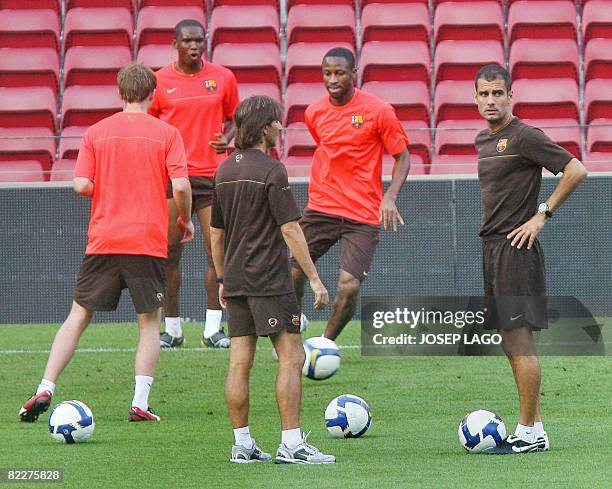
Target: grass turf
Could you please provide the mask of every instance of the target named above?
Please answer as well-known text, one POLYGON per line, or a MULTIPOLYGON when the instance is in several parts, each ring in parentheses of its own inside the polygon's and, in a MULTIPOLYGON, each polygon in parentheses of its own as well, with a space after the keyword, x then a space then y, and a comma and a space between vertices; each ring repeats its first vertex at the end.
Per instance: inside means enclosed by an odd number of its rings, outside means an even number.
MULTIPOLYGON (((332 466, 279 466, 272 464, 233 465, 228 460, 233 439, 224 404, 223 387, 229 352, 214 350, 163 351, 150 400, 162 423, 128 423, 126 419, 133 394, 133 351, 78 351, 59 382, 54 401, 79 398, 92 408, 97 428, 90 443, 78 445, 61 445, 52 440, 47 429, 48 412, 34 424, 20 423, 16 413, 40 380, 56 325, 3 325, 0 352, 0 425, 2 429, 0 468, 64 468, 63 484, 11 484, 11 487, 130 488, 302 488, 314 485, 327 488, 443 488, 482 487, 595 488, 612 487, 612 446, 609 441, 612 358, 608 357, 543 357, 542 406, 552 448, 548 453, 503 457, 466 454, 457 441, 457 425, 465 413, 484 407, 500 414, 511 431, 517 420, 517 396, 507 361, 502 357, 472 358, 361 357, 358 348, 344 348, 341 369, 333 378, 318 383, 304 379, 302 428, 312 431, 310 441, 325 452, 337 455, 338 463, 332 466), (373 411, 373 427, 362 439, 331 439, 323 425, 323 412, 330 399, 345 392, 365 397, 373 411)), ((276 363, 272 360, 268 340, 261 339, 252 375, 250 427, 259 445, 273 454, 281 436, 273 389, 276 363)), ((80 349, 128 349, 136 346, 137 330, 135 324, 93 324, 82 338, 80 349)), ((339 345, 359 344, 359 324, 353 323, 341 336, 339 345)), ((200 324, 186 324, 187 347, 199 347, 200 324)), ((320 334, 323 324, 313 322, 306 336, 320 334)))

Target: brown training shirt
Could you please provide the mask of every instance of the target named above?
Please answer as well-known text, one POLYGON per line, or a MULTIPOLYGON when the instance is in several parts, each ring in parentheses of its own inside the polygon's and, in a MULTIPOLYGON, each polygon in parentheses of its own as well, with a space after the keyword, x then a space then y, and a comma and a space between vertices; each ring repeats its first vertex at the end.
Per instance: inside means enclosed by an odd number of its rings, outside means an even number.
POLYGON ((282 224, 298 220, 301 216, 291 190, 285 166, 257 149, 237 150, 220 165, 215 175, 215 190, 212 209, 211 227, 225 229, 224 244, 225 253, 224 268, 224 296, 269 296, 286 294, 294 291, 289 262, 288 250, 280 229, 282 224))
POLYGON ((515 117, 508 126, 493 134, 487 129, 482 131, 477 135, 475 143, 478 154, 478 175, 480 183, 483 211, 483 217, 480 237, 485 238, 504 237, 516 228, 528 221, 537 212, 538 198, 542 177, 542 166, 557 175, 574 156, 553 142, 539 129, 525 124, 515 117))

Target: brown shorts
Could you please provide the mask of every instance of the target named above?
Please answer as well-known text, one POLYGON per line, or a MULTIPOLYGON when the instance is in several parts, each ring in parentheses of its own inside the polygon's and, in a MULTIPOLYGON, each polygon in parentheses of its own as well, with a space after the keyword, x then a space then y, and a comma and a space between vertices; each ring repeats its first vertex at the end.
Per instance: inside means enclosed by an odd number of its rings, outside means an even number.
MULTIPOLYGON (((212 177, 198 176, 190 176, 189 179, 192 191, 192 212, 196 212, 204 208, 211 206, 213 201, 214 187, 214 180, 212 177)), ((172 184, 169 182, 167 190, 167 198, 173 198, 172 184)))
POLYGON ((255 335, 260 336, 268 336, 285 330, 291 333, 300 333, 300 316, 296 296, 293 292, 289 294, 274 296, 241 296, 227 297, 228 325, 228 332, 230 337, 255 335))
POLYGON ((74 300, 84 308, 94 311, 112 311, 116 310, 123 288, 128 288, 130 294, 137 313, 151 313, 163 305, 165 285, 165 259, 142 255, 108 254, 110 255, 85 255, 81 266, 74 293, 74 300))
POLYGON ((511 246, 511 240, 504 238, 483 241, 483 266, 485 295, 491 297, 488 303, 485 328, 503 330, 527 326, 535 330, 548 328, 546 301, 546 286, 544 256, 540 243, 536 239, 531 250, 527 249, 525 244, 521 249, 511 246))
MULTIPOLYGON (((336 216, 305 209, 303 216, 299 222, 305 236, 312 260, 315 262, 340 240, 340 268, 361 281, 368 275, 377 245, 379 241, 379 227, 336 216)), ((297 263, 292 257, 290 265, 294 268, 300 268, 297 263)))

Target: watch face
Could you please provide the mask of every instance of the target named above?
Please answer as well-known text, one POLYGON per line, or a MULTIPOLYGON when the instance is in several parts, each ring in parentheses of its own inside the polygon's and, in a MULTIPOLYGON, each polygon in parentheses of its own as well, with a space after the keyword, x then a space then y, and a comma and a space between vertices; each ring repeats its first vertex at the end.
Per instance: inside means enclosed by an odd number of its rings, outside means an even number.
POLYGON ((545 213, 547 210, 548 212, 548 205, 545 203, 540 203, 538 207, 538 212, 541 213, 545 213))

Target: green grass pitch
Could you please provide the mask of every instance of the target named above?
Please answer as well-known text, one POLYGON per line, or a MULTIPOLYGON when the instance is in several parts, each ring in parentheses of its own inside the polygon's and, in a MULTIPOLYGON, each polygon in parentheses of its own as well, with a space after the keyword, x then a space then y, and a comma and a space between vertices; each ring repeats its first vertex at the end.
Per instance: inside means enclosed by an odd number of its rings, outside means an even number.
MULTIPOLYGON (((612 487, 610 428, 611 357, 543 357, 543 413, 552 448, 548 453, 502 457, 466 454, 457 442, 457 426, 467 412, 484 407, 499 413, 511 431, 517 420, 517 397, 508 363, 503 357, 471 358, 360 357, 358 323, 351 323, 338 342, 343 348, 342 366, 335 376, 319 383, 304 379, 302 429, 312 431, 310 441, 324 451, 337 455, 338 463, 332 466, 279 466, 272 464, 231 465, 228 460, 233 438, 222 395, 229 352, 199 349, 200 323, 185 325, 188 349, 162 352, 150 402, 162 419, 161 424, 126 422, 132 396, 134 348, 137 336, 136 324, 92 324, 82 339, 80 348, 58 384, 55 400, 80 399, 92 407, 97 427, 90 444, 59 445, 48 435, 47 412, 34 424, 19 423, 17 413, 21 404, 31 395, 42 374, 56 325, 3 325, 0 349, 0 419, 1 433, 0 468, 64 468, 64 483, 9 484, 5 487, 124 488, 336 488, 515 488, 522 487, 588 489, 612 487), (329 400, 342 393, 353 393, 367 399, 373 412, 373 426, 365 438, 349 440, 329 438, 323 423, 323 412, 329 400)), ((260 446, 274 454, 281 435, 273 390, 276 364, 272 359, 268 340, 261 339, 251 382, 251 431, 260 446)), ((323 324, 313 322, 305 337, 321 333, 323 324)))

